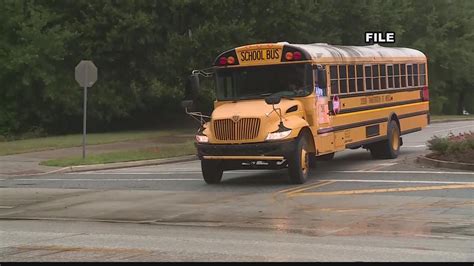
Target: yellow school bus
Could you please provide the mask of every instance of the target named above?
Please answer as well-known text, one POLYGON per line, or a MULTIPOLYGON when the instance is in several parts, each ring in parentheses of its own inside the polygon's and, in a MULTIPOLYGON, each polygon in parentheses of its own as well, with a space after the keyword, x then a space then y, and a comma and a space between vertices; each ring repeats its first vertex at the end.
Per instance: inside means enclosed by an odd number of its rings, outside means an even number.
MULTIPOLYGON (((281 42, 248 45, 225 51, 217 57, 210 71, 194 70, 190 80, 195 91, 199 84, 199 76, 214 76, 217 88, 213 111, 208 121, 204 120, 196 136, 197 155, 200 159, 204 180, 209 184, 220 183, 224 170, 241 169, 288 169, 289 181, 296 184, 304 183, 317 160, 331 160, 335 152, 347 149, 365 148, 369 150, 373 158, 396 158, 403 143, 401 135, 419 131, 429 123, 429 102, 427 60, 422 52, 408 48, 383 47, 378 45, 364 46, 341 46, 322 43, 308 44, 293 44, 281 42)), ((193 103, 187 100, 182 106, 188 107, 193 103)))

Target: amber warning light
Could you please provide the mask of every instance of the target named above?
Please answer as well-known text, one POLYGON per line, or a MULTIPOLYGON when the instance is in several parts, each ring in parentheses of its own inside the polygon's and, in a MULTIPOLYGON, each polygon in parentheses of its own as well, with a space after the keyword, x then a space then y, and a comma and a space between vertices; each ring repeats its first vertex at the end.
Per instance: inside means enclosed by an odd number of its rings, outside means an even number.
POLYGON ((222 65, 233 65, 235 62, 235 58, 232 56, 227 57, 223 56, 219 58, 219 64, 222 65))

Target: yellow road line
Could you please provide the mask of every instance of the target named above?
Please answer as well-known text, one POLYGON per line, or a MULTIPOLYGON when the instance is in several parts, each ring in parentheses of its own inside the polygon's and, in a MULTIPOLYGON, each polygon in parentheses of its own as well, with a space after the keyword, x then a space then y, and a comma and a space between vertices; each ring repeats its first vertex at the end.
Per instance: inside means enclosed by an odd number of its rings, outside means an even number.
POLYGON ((298 186, 297 187, 293 187, 288 189, 286 189, 276 192, 276 194, 286 193, 291 191, 296 190, 307 187, 313 186, 317 184, 321 184, 321 182, 326 182, 324 181, 318 181, 316 182, 307 184, 298 186))
POLYGON ((323 180, 323 182, 316 184, 315 184, 312 186, 310 186, 302 188, 285 193, 286 195, 291 196, 292 194, 299 193, 302 191, 303 191, 320 187, 328 185, 334 183, 334 181, 328 181, 324 182, 323 180))
POLYGON ((464 184, 462 185, 454 185, 432 186, 410 187, 397 188, 375 189, 354 190, 340 191, 316 192, 314 192, 292 193, 291 196, 319 196, 338 195, 342 195, 365 194, 377 193, 398 192, 402 192, 421 191, 434 190, 455 189, 459 189, 474 188, 474 184, 464 184))

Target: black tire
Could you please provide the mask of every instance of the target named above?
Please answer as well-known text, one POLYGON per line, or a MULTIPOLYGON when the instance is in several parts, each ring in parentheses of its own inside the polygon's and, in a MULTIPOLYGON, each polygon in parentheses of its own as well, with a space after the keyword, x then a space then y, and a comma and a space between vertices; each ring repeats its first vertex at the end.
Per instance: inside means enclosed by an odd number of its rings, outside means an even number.
POLYGON ((309 166, 311 169, 315 169, 317 166, 317 158, 315 154, 314 153, 310 153, 308 160, 309 158, 309 166))
POLYGON ((319 161, 329 161, 333 159, 335 154, 334 151, 333 153, 324 154, 324 155, 318 156, 315 158, 319 161))
POLYGON ((309 174, 310 167, 309 166, 309 160, 310 153, 308 152, 309 146, 307 139, 303 136, 299 136, 297 141, 295 150, 288 160, 289 181, 293 184, 303 184, 306 180, 309 174))
POLYGON ((218 184, 222 180, 223 170, 221 161, 217 160, 203 160, 205 159, 201 160, 201 166, 202 174, 204 179, 207 184, 218 184))
POLYGON ((400 130, 397 123, 393 120, 389 122, 387 130, 387 139, 373 144, 369 148, 372 157, 376 159, 394 159, 398 157, 399 152, 401 143, 400 134, 400 130))

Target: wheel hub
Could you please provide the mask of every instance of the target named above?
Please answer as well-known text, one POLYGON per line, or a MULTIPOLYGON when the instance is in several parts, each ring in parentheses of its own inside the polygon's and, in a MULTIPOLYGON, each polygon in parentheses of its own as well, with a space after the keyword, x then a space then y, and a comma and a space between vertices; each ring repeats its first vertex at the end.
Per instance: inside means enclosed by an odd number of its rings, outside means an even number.
POLYGON ((307 151, 303 148, 301 151, 301 168, 304 174, 306 174, 307 171, 309 166, 309 160, 307 151))

